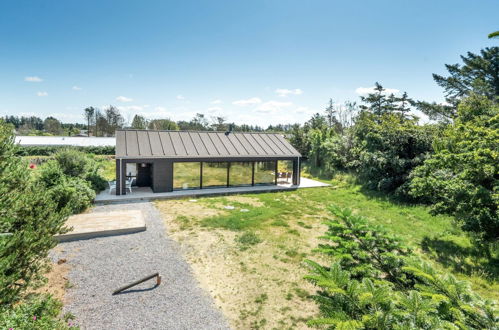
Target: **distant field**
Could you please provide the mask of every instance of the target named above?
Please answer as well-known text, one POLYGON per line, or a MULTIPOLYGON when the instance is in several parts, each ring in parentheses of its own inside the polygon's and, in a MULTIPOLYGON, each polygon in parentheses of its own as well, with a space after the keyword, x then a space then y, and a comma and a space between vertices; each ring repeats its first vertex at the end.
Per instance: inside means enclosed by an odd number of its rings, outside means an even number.
POLYGON ((426 207, 395 204, 385 197, 362 192, 360 187, 341 180, 333 180, 331 188, 312 188, 289 192, 258 194, 224 197, 203 198, 193 202, 185 200, 155 202, 164 217, 170 236, 179 242, 200 283, 211 294, 235 327, 242 328, 305 327, 305 320, 317 312, 316 305, 307 297, 315 289, 302 279, 307 272, 302 263, 304 258, 320 260, 320 256, 313 252, 326 228, 322 222, 329 217, 326 207, 331 204, 351 208, 356 212, 387 228, 401 237, 426 259, 430 260, 443 270, 456 274, 459 278, 468 280, 483 297, 499 299, 498 265, 491 261, 477 256, 468 238, 453 226, 451 218, 443 216, 431 216, 426 207), (235 209, 225 209, 230 205, 235 209))

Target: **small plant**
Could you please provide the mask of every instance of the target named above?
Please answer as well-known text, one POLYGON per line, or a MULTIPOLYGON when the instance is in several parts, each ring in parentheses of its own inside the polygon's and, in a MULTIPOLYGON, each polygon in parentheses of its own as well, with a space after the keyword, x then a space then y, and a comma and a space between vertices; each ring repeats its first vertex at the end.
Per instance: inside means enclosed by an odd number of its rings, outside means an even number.
POLYGON ((44 295, 40 296, 34 296, 11 308, 5 307, 7 306, 0 307, 0 329, 66 329, 70 328, 75 329, 69 321, 75 318, 72 314, 71 317, 60 319, 59 315, 61 311, 62 304, 48 295, 44 295))
POLYGON ((255 245, 262 242, 262 241, 254 232, 250 232, 248 231, 235 238, 236 242, 246 246, 250 246, 255 245))
POLYGON ((265 293, 264 293, 260 295, 255 299, 255 303, 260 304, 261 304, 265 303, 268 299, 268 295, 265 293))

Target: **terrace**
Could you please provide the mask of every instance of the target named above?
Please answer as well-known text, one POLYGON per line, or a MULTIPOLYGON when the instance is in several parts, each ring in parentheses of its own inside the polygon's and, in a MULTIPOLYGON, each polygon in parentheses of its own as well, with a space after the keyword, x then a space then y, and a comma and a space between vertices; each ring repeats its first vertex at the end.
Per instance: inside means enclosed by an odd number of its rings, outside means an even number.
POLYGON ((294 185, 291 183, 280 181, 275 185, 261 185, 251 186, 229 187, 224 187, 205 189, 191 189, 175 190, 170 192, 154 193, 151 187, 133 187, 131 194, 122 195, 110 194, 108 190, 104 190, 97 195, 95 199, 95 203, 108 203, 160 199, 175 199, 192 197, 193 198, 203 196, 215 196, 248 193, 258 193, 278 191, 287 191, 306 188, 321 187, 325 187, 330 185, 318 181, 301 177, 299 185, 294 185))

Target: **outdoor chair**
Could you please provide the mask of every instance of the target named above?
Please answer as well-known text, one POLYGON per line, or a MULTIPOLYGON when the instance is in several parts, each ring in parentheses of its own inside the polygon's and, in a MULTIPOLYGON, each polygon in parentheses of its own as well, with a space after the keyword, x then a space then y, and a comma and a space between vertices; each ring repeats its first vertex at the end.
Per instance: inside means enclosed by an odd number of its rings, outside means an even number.
POLYGON ((127 189, 131 192, 129 193, 132 193, 132 184, 134 179, 128 179, 128 181, 127 179, 125 183, 126 189, 127 189))
POLYGON ((116 181, 108 181, 109 190, 109 194, 111 194, 112 190, 115 190, 116 188, 116 181))

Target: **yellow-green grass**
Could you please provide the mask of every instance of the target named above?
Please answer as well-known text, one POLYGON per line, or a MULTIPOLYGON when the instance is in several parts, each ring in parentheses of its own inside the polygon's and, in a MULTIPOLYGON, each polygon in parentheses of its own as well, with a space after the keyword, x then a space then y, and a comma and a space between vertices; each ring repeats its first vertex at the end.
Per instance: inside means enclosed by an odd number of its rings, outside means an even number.
MULTIPOLYGON (((458 278, 470 281, 474 289, 484 297, 499 300, 499 264, 497 259, 490 260, 479 254, 469 238, 456 225, 452 217, 431 215, 427 207, 397 203, 378 194, 365 192, 357 185, 342 180, 329 180, 333 187, 303 189, 287 192, 244 195, 254 198, 263 203, 263 207, 255 207, 228 200, 224 197, 199 199, 201 204, 214 208, 218 205, 230 205, 239 208, 247 208, 249 212, 231 212, 202 219, 200 225, 206 228, 220 228, 237 231, 256 231, 265 238, 266 232, 270 233, 273 226, 282 227, 297 231, 293 223, 306 228, 308 218, 327 218, 326 206, 333 204, 343 208, 351 208, 358 214, 366 217, 375 224, 382 225, 391 232, 399 236, 418 253, 424 258, 431 261, 443 271, 455 274, 458 278)), ((324 232, 317 232, 319 237, 324 232)), ((289 238, 282 236, 283 241, 289 238)))

